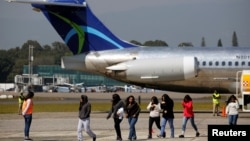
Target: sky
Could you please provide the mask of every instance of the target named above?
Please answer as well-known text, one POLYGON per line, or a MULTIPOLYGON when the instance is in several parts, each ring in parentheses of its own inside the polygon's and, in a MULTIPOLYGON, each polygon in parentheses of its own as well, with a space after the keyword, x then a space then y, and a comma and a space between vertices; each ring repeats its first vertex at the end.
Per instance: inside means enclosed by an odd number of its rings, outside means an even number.
MULTIPOLYGON (((135 40, 143 43, 149 40, 160 40, 164 41, 170 46, 178 46, 179 43, 184 42, 190 42, 195 46, 200 46, 201 44, 202 37, 204 37, 206 46, 217 46, 218 40, 221 39, 223 46, 232 46, 232 37, 234 30, 236 33, 239 46, 246 47, 250 47, 250 0, 87 0, 87 1, 93 12, 111 31, 120 38, 128 41, 135 40)), ((10 3, 3 0, 0 0, 0 49, 8 49, 18 47, 20 47, 29 40, 37 40, 42 46, 51 44, 56 41, 63 42, 63 41, 41 12, 37 12, 33 11, 31 5, 27 4, 14 3, 10 3)))

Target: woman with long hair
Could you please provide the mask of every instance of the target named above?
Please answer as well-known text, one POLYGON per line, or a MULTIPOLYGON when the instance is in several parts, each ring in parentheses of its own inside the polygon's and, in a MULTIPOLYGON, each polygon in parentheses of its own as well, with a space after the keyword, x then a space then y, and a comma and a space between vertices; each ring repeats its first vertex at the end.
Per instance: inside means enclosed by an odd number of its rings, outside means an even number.
POLYGON ((192 99, 189 95, 185 95, 185 96, 182 103, 183 109, 183 117, 182 128, 182 132, 180 136, 178 137, 183 138, 184 138, 184 135, 186 128, 187 121, 190 119, 191 124, 193 128, 196 132, 196 137, 197 137, 201 134, 198 131, 198 129, 195 123, 194 119, 193 104, 192 99))
POLYGON ((162 111, 161 128, 160 135, 157 136, 160 137, 161 139, 161 137, 165 138, 166 134, 165 133, 165 128, 168 121, 169 124, 169 128, 170 126, 171 133, 170 137, 173 138, 174 138, 174 115, 173 111, 174 103, 172 99, 166 94, 163 94, 162 96, 161 107, 162 111))
POLYGON ((156 125, 159 130, 161 130, 160 121, 160 115, 161 109, 160 104, 157 97, 156 96, 152 96, 154 97, 151 97, 151 101, 149 103, 147 107, 147 111, 148 109, 150 113, 149 114, 149 120, 148 139, 151 139, 152 137, 152 128, 154 121, 156 125))
POLYGON ((228 116, 229 125, 237 125, 238 115, 239 111, 238 113, 239 105, 239 103, 235 95, 231 95, 228 100, 227 103, 226 109, 226 113, 228 116))
POLYGON ((128 118, 129 128, 129 133, 128 138, 130 141, 138 139, 137 138, 135 126, 136 122, 137 124, 139 113, 140 115, 140 110, 141 110, 139 105, 135 100, 134 96, 133 95, 129 95, 131 96, 128 96, 126 100, 125 107, 126 118, 128 118))
POLYGON ((114 126, 116 133, 117 137, 116 138, 117 141, 122 141, 122 137, 121 133, 120 124, 122 122, 123 118, 124 117, 120 115, 123 115, 123 110, 121 109, 124 109, 124 102, 123 102, 118 94, 113 94, 112 97, 112 105, 107 117, 105 118, 109 119, 113 113, 114 126))

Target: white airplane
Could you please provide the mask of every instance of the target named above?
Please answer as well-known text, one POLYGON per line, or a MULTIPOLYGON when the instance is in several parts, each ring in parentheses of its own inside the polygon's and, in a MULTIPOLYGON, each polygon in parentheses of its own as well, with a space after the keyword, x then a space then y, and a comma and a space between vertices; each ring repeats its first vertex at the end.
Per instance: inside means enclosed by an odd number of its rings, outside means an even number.
POLYGON ((65 83, 63 84, 69 87, 71 92, 81 92, 82 90, 83 87, 84 89, 83 84, 85 83, 70 84, 72 83, 65 83))
POLYGON ((101 75, 134 85, 155 89, 180 92, 199 93, 212 93, 215 89, 221 93, 235 93, 237 84, 236 75, 237 71, 250 70, 250 47, 190 47, 186 48, 170 47, 148 47, 135 45, 120 39, 111 32, 92 12, 88 4, 87 0, 8 0, 11 2, 30 3, 35 11, 41 11, 63 39, 74 55, 62 58, 62 67, 66 69, 76 70, 80 71, 93 73, 101 75))

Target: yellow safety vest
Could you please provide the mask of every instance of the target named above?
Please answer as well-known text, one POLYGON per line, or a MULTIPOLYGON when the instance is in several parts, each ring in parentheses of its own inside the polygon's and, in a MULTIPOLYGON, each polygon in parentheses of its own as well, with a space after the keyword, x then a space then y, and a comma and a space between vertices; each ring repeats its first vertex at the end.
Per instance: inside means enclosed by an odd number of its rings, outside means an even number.
POLYGON ((24 101, 24 96, 20 95, 18 99, 18 101, 21 105, 24 101))
POLYGON ((219 104, 220 95, 218 93, 214 93, 213 96, 213 103, 218 104, 219 104))

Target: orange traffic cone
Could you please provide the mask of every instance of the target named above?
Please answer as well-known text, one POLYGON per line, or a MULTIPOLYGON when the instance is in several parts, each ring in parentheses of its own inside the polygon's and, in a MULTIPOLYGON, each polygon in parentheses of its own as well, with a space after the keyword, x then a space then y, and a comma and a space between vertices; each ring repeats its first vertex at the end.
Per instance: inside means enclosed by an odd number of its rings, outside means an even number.
POLYGON ((222 108, 222 112, 221 116, 224 117, 226 117, 227 116, 226 111, 226 107, 225 104, 222 108))

